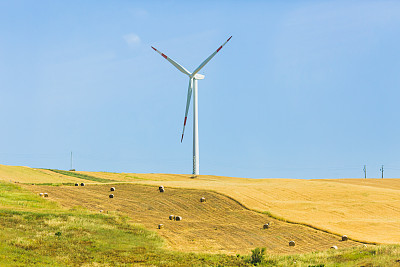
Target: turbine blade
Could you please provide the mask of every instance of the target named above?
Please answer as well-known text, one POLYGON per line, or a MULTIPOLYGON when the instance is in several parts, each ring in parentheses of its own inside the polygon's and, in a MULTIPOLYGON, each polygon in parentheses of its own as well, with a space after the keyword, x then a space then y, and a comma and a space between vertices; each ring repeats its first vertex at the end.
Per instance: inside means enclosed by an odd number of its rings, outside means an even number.
POLYGON ((167 60, 179 70, 183 73, 189 76, 192 74, 188 71, 182 66, 170 58, 168 57, 164 54, 152 46, 151 45, 152 49, 153 49, 157 52, 163 57, 167 60))
POLYGON ((212 54, 202 63, 199 66, 191 75, 191 77, 193 77, 215 56, 222 48, 232 37, 233 36, 229 37, 227 41, 224 42, 226 43, 224 43, 212 54))
POLYGON ((184 134, 187 118, 188 112, 190 105, 191 98, 192 92, 192 78, 190 78, 188 90, 187 99, 185 115, 184 123, 183 128, 182 134, 181 141, 182 142, 184 134))

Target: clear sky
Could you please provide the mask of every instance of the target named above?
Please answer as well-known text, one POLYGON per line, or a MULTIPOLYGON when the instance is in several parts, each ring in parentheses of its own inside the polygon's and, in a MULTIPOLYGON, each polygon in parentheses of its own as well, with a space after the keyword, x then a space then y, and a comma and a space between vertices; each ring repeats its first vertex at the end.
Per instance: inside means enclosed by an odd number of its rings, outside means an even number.
POLYGON ((199 72, 206 76, 199 84, 200 174, 258 178, 334 178, 363 177, 363 165, 367 165, 367 177, 380 177, 380 165, 384 165, 386 177, 400 177, 400 1, 89 1, 45 1, 1 0, 0 6, 0 164, 63 169, 70 169, 70 151, 74 156, 73 166, 76 170, 151 173, 192 173, 192 106, 190 112, 184 141, 180 143, 186 100, 188 78, 153 50, 153 46, 192 71, 232 34, 232 40, 199 72))

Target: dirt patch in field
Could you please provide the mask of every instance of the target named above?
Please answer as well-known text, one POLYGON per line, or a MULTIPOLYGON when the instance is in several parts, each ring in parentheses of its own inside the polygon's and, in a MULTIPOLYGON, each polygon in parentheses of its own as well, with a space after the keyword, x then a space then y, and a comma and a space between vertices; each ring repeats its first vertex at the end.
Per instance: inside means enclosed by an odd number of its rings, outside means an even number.
POLYGON ((339 248, 362 245, 352 241, 341 242, 340 236, 327 233, 305 226, 283 222, 270 217, 247 209, 234 200, 221 194, 203 190, 165 188, 164 194, 159 192, 158 187, 133 184, 115 184, 115 191, 110 192, 111 185, 67 186, 36 186, 24 185, 34 193, 47 192, 49 195, 48 199, 58 202, 65 207, 70 208, 81 206, 97 212, 116 212, 126 215, 131 218, 132 222, 142 224, 147 228, 153 230, 166 239, 166 246, 171 249, 181 251, 223 253, 233 254, 240 253, 248 253, 256 247, 266 247, 268 253, 301 253, 328 249, 335 244, 339 248), (182 221, 169 220, 169 215, 182 216, 182 221), (295 241, 297 246, 289 247, 289 240, 295 241), (263 229, 263 225, 269 222, 271 226, 267 229, 263 229), (206 197, 206 202, 200 203, 200 197, 206 197), (157 229, 159 224, 165 225, 162 229, 157 229), (114 193, 114 198, 109 198, 110 193, 114 193))

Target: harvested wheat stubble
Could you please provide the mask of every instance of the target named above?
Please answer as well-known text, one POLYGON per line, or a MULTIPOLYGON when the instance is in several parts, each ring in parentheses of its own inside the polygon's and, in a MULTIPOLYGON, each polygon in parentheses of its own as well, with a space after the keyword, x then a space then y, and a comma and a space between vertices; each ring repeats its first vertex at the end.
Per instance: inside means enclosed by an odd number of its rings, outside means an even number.
MULTIPOLYGON (((52 195, 53 200, 68 208, 79 206, 94 210, 97 214, 100 209, 111 212, 116 211, 129 217, 136 223, 141 224, 150 230, 155 228, 162 222, 165 227, 157 233, 166 240, 166 247, 177 251, 194 252, 206 252, 236 254, 248 254, 256 247, 266 247, 270 253, 298 253, 327 250, 342 236, 328 234, 305 226, 286 223, 272 218, 266 215, 249 210, 242 206, 237 202, 227 197, 210 191, 168 188, 168 195, 160 194, 153 194, 159 185, 153 186, 126 184, 118 190, 118 197, 111 200, 104 199, 104 193, 111 189, 108 184, 83 187, 79 189, 69 186, 36 186, 23 185, 35 192, 47 192, 52 195), (178 215, 183 217, 181 221, 166 220, 168 215, 178 215), (206 205, 199 205, 198 201, 204 196, 210 202, 206 205), (287 240, 296 240, 296 247, 289 247, 287 240), (263 230, 261 226, 267 222, 271 223, 269 230, 263 230)), ((362 245, 350 240, 342 243, 341 247, 349 247, 362 245)))
MULTIPOLYGON (((267 211, 279 217, 295 222, 299 222, 336 233, 346 233, 353 239, 369 242, 390 243, 398 243, 400 239, 399 225, 400 221, 400 179, 334 179, 330 180, 322 179, 311 180, 305 179, 252 179, 202 175, 195 179, 190 179, 190 175, 176 174, 130 174, 96 173, 87 173, 99 177, 158 186, 162 184, 167 188, 172 187, 191 188, 212 190, 229 196, 243 204, 248 208, 260 211, 267 211), (379 201, 369 201, 372 199, 379 199, 379 201), (315 190, 310 190, 311 186, 315 190)), ((209 200, 206 195, 200 195, 197 200, 204 196, 209 200)))

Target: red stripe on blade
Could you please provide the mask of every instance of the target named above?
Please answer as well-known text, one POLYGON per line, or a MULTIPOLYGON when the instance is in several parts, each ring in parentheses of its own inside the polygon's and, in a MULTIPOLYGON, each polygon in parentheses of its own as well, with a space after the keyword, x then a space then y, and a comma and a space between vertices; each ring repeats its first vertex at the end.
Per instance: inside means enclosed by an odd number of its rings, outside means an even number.
POLYGON ((166 60, 167 58, 167 56, 166 55, 162 53, 162 55, 166 60))
POLYGON ((182 133, 181 141, 182 143, 183 138, 183 134, 182 133))
POLYGON ((229 37, 230 38, 226 41, 228 42, 232 37, 233 36, 229 37))
POLYGON ((185 116, 184 123, 184 127, 186 124, 187 116, 186 118, 185 116))
POLYGON ((219 50, 222 49, 222 46, 220 46, 217 50, 217 52, 221 51, 219 50))
POLYGON ((158 50, 156 49, 155 48, 151 46, 153 50, 154 49, 156 51, 158 50))

